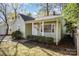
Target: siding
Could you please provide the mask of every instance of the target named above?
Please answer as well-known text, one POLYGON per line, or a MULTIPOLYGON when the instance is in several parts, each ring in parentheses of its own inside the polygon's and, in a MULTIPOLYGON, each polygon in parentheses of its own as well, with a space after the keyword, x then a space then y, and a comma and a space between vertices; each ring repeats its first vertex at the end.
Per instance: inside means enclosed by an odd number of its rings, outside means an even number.
POLYGON ((6 28, 6 25, 0 25, 0 35, 3 34, 5 34, 6 30, 7 26, 6 28))
POLYGON ((32 35, 32 24, 26 24, 25 30, 26 32, 25 33, 27 38, 28 35, 32 35))
POLYGON ((12 25, 10 25, 11 27, 12 32, 17 30, 20 29, 20 30, 23 34, 24 38, 25 36, 25 23, 23 19, 21 18, 17 19, 16 22, 12 25))
MULTIPOLYGON (((21 17, 15 21, 14 24, 10 22, 9 25, 9 26, 11 30, 11 31, 8 32, 11 33, 17 30, 18 30, 18 25, 21 32, 22 32, 24 37, 25 37, 25 22, 24 21, 21 17)), ((0 24, 0 34, 4 34, 6 30, 6 25, 2 24, 1 26, 0 24)))

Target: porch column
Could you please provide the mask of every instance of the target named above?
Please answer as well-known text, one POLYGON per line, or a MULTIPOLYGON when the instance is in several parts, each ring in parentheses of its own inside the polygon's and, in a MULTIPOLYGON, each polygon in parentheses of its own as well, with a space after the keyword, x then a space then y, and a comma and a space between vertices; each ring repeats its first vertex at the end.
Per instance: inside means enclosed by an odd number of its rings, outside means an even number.
POLYGON ((44 21, 42 21, 42 36, 44 36, 44 21))
POLYGON ((58 19, 56 22, 56 45, 58 45, 58 19))
POLYGON ((32 21, 32 36, 34 33, 34 23, 32 21))
POLYGON ((40 25, 39 30, 39 35, 41 35, 41 22, 38 24, 40 25))

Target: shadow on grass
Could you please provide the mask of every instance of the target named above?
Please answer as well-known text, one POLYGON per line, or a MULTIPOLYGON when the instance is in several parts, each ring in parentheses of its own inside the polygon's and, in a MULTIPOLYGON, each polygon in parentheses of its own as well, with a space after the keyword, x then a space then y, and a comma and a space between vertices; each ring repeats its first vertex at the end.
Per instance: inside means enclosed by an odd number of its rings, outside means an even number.
POLYGON ((12 40, 13 42, 17 42, 29 48, 30 49, 35 47, 38 46, 36 42, 28 41, 25 40, 23 43, 22 40, 12 40))
POLYGON ((10 48, 12 47, 2 48, 0 46, 0 53, 1 51, 0 55, 5 56, 17 56, 18 50, 18 43, 19 45, 18 41, 17 44, 11 48, 14 49, 15 48, 14 54, 13 55, 9 54, 12 52, 9 53, 9 48, 10 48), (2 54, 1 55, 1 53, 2 53, 2 54))
POLYGON ((8 55, 4 50, 0 48, 0 52, 3 53, 1 55, 7 56, 8 55))
MULTIPOLYGON (((36 46, 39 46, 40 48, 44 48, 54 52, 53 51, 57 53, 59 53, 63 55, 72 55, 72 54, 70 54, 70 51, 66 51, 66 49, 70 49, 71 48, 71 49, 74 49, 74 46, 70 46, 69 44, 67 44, 68 46, 64 46, 64 44, 56 46, 55 44, 49 45, 48 44, 43 44, 43 43, 42 44, 41 43, 33 42, 33 41, 25 41, 25 42, 21 42, 19 41, 20 44, 22 44, 30 49, 36 47, 36 46), (65 48, 67 48, 65 49, 65 48), (72 47, 73 47, 73 48, 72 47)), ((49 52, 43 49, 41 49, 42 51, 45 52, 48 56, 52 56, 53 55, 48 52, 49 52)), ((73 55, 77 55, 73 52, 73 55)), ((71 44, 71 45, 73 45, 71 44)), ((65 44, 66 45, 66 44, 65 44)), ((55 55, 55 54, 54 54, 55 55)))

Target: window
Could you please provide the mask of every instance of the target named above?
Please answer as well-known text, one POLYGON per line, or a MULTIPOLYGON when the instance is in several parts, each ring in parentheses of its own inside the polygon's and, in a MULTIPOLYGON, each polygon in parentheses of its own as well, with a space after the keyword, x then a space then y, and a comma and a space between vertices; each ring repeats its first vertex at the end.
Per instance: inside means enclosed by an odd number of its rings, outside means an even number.
POLYGON ((44 25, 44 32, 51 32, 51 24, 49 25, 44 25))
POLYGON ((51 30, 53 33, 55 29, 55 25, 53 23, 51 26, 51 30))
MULTIPOLYGON (((54 32, 55 30, 55 24, 48 24, 44 25, 44 32, 54 32)), ((41 26, 41 33, 42 31, 42 24, 41 26)))

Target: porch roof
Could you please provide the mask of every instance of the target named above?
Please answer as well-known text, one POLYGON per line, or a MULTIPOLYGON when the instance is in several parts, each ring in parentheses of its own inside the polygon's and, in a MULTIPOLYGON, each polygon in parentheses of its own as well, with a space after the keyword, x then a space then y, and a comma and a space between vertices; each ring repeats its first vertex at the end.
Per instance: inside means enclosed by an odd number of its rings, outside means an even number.
POLYGON ((36 20, 26 21, 26 23, 38 22, 45 21, 56 21, 57 19, 63 17, 60 15, 58 16, 50 16, 38 17, 34 19, 36 20))
POLYGON ((34 20, 44 20, 49 19, 53 19, 61 17, 61 15, 56 15, 58 16, 48 16, 38 17, 34 20))

